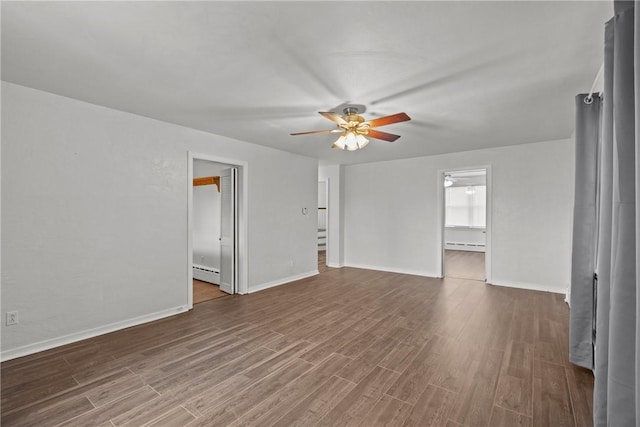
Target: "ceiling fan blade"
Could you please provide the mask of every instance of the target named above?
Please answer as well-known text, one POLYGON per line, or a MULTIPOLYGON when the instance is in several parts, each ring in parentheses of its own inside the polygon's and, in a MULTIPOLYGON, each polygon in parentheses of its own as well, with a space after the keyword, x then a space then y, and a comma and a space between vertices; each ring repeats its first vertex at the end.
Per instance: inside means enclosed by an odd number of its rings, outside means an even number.
POLYGON ((370 120, 369 123, 370 127, 376 127, 388 125, 400 122, 411 120, 411 119, 406 113, 402 112, 403 113, 399 113, 370 120))
POLYGON ((343 119, 340 115, 334 112, 319 112, 322 116, 330 120, 339 125, 348 125, 347 121, 343 119))
POLYGON ((303 132, 296 133, 292 133, 289 135, 293 136, 304 135, 317 134, 336 133, 340 133, 344 131, 341 129, 332 129, 330 130, 322 130, 303 132))
POLYGON ((373 138, 382 140, 390 142, 393 142, 397 140, 401 136, 397 135, 379 131, 372 129, 370 129, 367 134, 367 136, 373 138))

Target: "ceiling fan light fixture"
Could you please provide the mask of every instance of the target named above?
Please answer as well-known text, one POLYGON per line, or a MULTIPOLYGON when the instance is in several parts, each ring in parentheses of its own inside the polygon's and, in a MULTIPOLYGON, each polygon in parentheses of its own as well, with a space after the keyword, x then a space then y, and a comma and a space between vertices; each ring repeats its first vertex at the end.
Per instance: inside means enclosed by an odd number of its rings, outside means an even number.
POLYGON ((370 141, 361 134, 358 134, 356 137, 356 143, 359 149, 361 149, 365 147, 369 142, 370 141))
POLYGON ((345 139, 346 149, 349 151, 354 151, 358 149, 359 147, 358 148, 357 138, 354 132, 350 131, 348 131, 345 139))
POLYGON ((346 145, 346 138, 344 134, 343 134, 336 140, 332 146, 332 148, 340 149, 344 150, 346 145))
POLYGON ((365 137, 391 142, 395 141, 401 136, 379 131, 373 128, 411 120, 411 118, 405 113, 399 113, 377 118, 367 121, 362 116, 358 115, 358 109, 355 107, 348 107, 343 110, 344 114, 342 116, 337 113, 331 111, 323 112, 319 112, 320 115, 335 123, 337 127, 333 129, 329 129, 304 132, 291 133, 292 136, 303 135, 310 135, 332 133, 341 133, 341 136, 333 143, 332 148, 353 151, 364 148, 369 143, 369 139, 365 137))

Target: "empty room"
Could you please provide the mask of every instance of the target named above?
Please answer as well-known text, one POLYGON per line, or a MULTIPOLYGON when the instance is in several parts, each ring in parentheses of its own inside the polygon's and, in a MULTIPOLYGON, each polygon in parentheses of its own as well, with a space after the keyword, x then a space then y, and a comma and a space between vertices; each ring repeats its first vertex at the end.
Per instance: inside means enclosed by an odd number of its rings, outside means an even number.
POLYGON ((637 1, 291 1, 75 2, 2 1, 1 7, 1 238, 0 421, 3 426, 592 426, 631 426, 640 424, 640 304, 637 299, 638 153, 640 6, 637 1))

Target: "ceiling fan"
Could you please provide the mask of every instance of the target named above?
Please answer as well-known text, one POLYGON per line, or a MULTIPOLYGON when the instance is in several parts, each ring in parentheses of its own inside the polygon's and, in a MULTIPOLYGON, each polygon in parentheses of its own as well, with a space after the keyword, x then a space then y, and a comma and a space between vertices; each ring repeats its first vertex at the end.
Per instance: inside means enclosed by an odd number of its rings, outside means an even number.
POLYGON ((396 141, 400 136, 376 130, 373 128, 410 120, 412 119, 404 112, 369 120, 365 120, 362 116, 358 115, 358 109, 354 107, 348 107, 343 110, 344 115, 342 116, 334 112, 319 112, 319 114, 337 124, 337 129, 322 130, 296 133, 291 133, 292 136, 303 135, 331 133, 342 133, 338 139, 332 146, 332 148, 345 149, 349 151, 354 151, 362 148, 368 144, 368 140, 365 136, 390 142, 396 141))

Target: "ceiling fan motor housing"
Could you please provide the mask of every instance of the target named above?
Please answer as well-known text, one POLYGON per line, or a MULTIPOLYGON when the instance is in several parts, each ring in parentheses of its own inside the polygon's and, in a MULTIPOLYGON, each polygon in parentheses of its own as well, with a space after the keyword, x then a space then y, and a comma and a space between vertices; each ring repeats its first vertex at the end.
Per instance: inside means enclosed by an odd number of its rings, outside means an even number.
POLYGON ((346 115, 343 117, 347 124, 340 126, 347 131, 351 131, 355 133, 364 134, 366 135, 368 132, 368 126, 362 124, 366 121, 363 117, 357 114, 358 109, 354 107, 348 107, 343 110, 343 113, 346 115))

